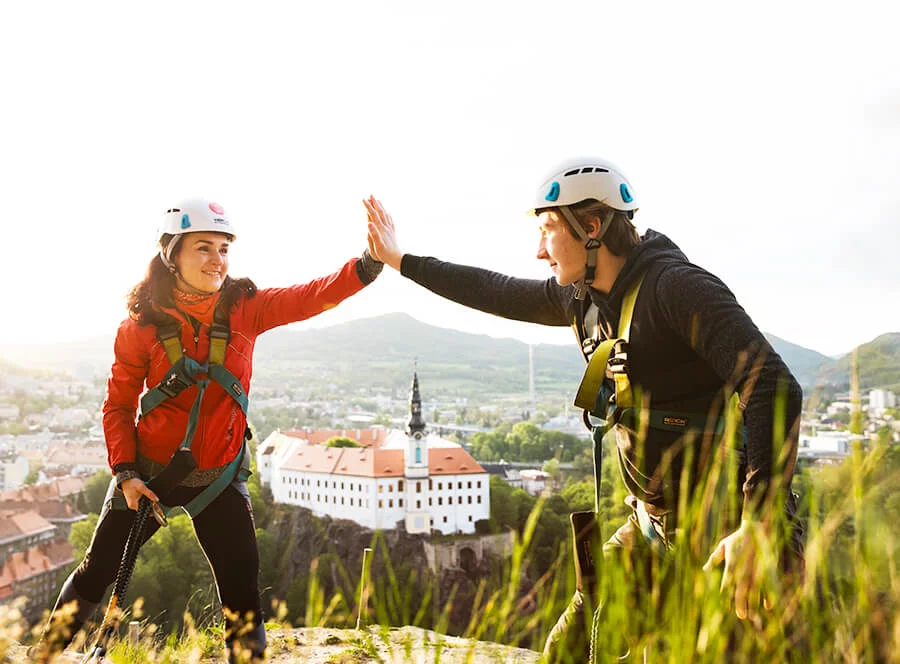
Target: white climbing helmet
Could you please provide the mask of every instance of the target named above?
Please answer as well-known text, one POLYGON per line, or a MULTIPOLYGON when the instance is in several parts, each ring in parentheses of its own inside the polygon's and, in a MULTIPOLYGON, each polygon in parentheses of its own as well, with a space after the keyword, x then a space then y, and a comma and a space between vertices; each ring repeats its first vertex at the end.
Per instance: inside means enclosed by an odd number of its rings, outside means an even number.
POLYGON ((607 160, 587 157, 569 160, 556 167, 544 180, 538 189, 532 206, 529 210, 529 214, 536 215, 543 209, 553 207, 570 206, 590 199, 595 200, 619 211, 628 212, 638 210, 638 201, 629 182, 620 169, 607 160))
POLYGON ((157 234, 157 240, 160 257, 169 270, 174 272, 175 268, 172 257, 181 238, 185 234, 195 232, 218 232, 230 235, 233 241, 236 235, 235 229, 226 215, 222 206, 217 203, 203 199, 189 199, 181 202, 174 207, 166 211, 164 218, 157 234), (175 236, 163 246, 163 238, 167 236, 175 236))

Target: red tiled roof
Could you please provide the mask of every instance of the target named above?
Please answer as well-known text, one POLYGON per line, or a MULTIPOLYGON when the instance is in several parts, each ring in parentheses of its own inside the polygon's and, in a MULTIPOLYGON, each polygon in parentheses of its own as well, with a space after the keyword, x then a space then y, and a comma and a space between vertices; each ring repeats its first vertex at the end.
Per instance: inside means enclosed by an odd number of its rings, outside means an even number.
POLYGON ((86 479, 82 477, 64 476, 48 482, 32 486, 24 486, 17 489, 0 493, 0 500, 16 500, 33 502, 50 499, 57 499, 77 494, 83 489, 86 479))
POLYGON ((482 473, 486 472, 468 452, 461 448, 442 448, 438 449, 429 449, 429 475, 449 475, 482 473))
POLYGON ((319 445, 313 446, 299 446, 294 454, 287 459, 282 466, 282 470, 291 470, 305 472, 332 473, 335 468, 344 448, 328 448, 319 445))
POLYGON ((371 429, 306 429, 287 431, 282 432, 283 434, 306 441, 311 445, 320 445, 335 437, 345 437, 356 441, 365 447, 381 447, 391 431, 383 428, 371 429))
POLYGON ((65 541, 59 540, 33 547, 25 551, 15 552, 8 557, 0 573, 0 597, 5 597, 12 594, 12 583, 21 582, 45 572, 64 567, 74 561, 72 545, 65 541))
POLYGON ((53 524, 41 517, 36 511, 32 510, 8 512, 0 514, 0 540, 3 540, 27 536, 54 528, 53 524))
MULTIPOLYGON (((321 445, 300 446, 282 466, 282 470, 362 477, 403 477, 405 473, 404 451, 399 449, 341 448, 328 448, 321 445)), ((485 473, 486 471, 462 448, 429 449, 429 475, 451 475, 485 473)))

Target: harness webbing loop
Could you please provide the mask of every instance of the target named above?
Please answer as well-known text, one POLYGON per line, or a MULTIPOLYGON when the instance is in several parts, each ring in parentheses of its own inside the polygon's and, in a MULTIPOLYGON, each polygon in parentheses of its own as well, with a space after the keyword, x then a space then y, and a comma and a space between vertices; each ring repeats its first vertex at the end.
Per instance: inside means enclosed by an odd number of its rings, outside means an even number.
MULTIPOLYGON (((605 409, 608 404, 597 404, 598 396, 603 392, 602 388, 611 354, 617 345, 627 344, 630 332, 630 327, 637 296, 645 275, 641 274, 628 287, 621 304, 617 338, 604 340, 594 350, 575 397, 575 405, 585 410, 602 412, 602 417, 606 415, 605 409)), ((620 407, 631 407, 633 398, 627 372, 621 371, 614 374, 616 404, 620 407)))

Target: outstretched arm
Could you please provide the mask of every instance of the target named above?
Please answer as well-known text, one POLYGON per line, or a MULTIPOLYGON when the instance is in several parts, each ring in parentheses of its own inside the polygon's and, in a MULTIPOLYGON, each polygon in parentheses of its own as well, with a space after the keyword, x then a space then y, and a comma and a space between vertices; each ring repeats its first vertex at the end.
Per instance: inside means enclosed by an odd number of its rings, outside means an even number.
POLYGON ((510 319, 555 326, 572 325, 574 307, 571 287, 561 287, 552 279, 544 280, 520 279, 480 268, 460 265, 404 253, 400 248, 393 220, 379 201, 371 197, 365 201, 369 219, 369 249, 374 257, 397 270, 403 275, 439 295, 465 306, 510 319))

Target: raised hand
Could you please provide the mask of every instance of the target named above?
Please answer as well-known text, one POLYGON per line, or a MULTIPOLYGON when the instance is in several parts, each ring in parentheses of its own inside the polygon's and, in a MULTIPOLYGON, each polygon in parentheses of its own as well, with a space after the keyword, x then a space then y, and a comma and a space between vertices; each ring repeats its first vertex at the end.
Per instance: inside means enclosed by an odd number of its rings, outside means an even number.
POLYGON ((367 210, 368 218, 368 235, 367 239, 369 250, 373 257, 399 271, 403 252, 400 250, 393 221, 380 202, 371 196, 363 202, 367 210))

